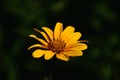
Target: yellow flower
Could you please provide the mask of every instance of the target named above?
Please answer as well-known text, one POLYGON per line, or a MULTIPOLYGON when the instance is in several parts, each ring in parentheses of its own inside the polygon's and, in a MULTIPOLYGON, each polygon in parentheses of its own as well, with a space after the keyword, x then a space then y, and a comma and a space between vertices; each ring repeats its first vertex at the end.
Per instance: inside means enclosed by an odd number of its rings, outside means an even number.
POLYGON ((35 28, 34 30, 40 33, 45 39, 46 40, 44 40, 40 38, 39 38, 33 34, 29 35, 29 37, 31 37, 39 41, 40 42, 39 44, 35 44, 29 47, 28 50, 30 50, 32 48, 38 48, 40 49, 35 49, 37 50, 33 51, 32 56, 35 58, 39 58, 43 56, 44 55, 45 60, 47 60, 51 59, 54 55, 59 59, 66 61, 70 60, 69 59, 69 57, 80 56, 84 55, 83 54, 83 52, 82 51, 86 49, 87 49, 87 45, 83 43, 80 42, 86 42, 83 40, 79 40, 81 36, 82 36, 80 32, 74 32, 75 30, 75 28, 71 26, 67 26, 63 31, 63 24, 59 22, 57 22, 54 29, 54 33, 50 28, 46 27, 42 27, 42 28, 44 31, 44 32, 39 30, 35 28))

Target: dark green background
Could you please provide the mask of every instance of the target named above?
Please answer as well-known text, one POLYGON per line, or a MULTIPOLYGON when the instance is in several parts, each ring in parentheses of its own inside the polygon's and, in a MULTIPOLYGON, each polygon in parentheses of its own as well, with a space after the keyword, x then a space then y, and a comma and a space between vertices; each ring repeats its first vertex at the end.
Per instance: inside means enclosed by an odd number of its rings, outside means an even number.
POLYGON ((0 80, 51 80, 55 77, 55 80, 120 80, 120 45, 119 39, 120 41, 119 26, 119 9, 119 2, 116 0, 1 0, 0 3, 0 80), (76 57, 70 58, 70 62, 65 62, 54 58, 48 61, 44 61, 43 57, 39 59, 35 59, 31 56, 32 52, 33 51, 26 51, 29 46, 38 42, 33 39, 29 38, 28 35, 33 33, 41 37, 39 34, 32 30, 35 28, 41 29, 42 26, 47 26, 53 29, 56 23, 57 22, 61 22, 64 24, 64 28, 69 25, 75 26, 76 30, 76 31, 80 31, 83 35, 81 39, 87 40, 89 41, 88 45, 88 49, 84 51, 84 55, 80 57, 76 57))

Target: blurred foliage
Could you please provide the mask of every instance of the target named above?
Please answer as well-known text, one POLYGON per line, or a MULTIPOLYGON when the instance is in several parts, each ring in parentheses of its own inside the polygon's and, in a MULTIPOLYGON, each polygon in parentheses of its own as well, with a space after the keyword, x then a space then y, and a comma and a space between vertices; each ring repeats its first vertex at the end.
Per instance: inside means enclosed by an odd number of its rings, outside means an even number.
POLYGON ((120 48, 119 43, 120 45, 119 39, 120 41, 119 30, 119 9, 119 2, 116 0, 110 0, 112 1, 104 0, 48 0, 1 0, 0 3, 1 10, 0 17, 0 80, 52 80, 52 74, 51 72, 55 71, 55 77, 59 80, 89 80, 87 79, 96 80, 120 80, 120 48), (33 33, 38 34, 33 31, 35 27, 39 29, 43 26, 47 26, 53 29, 54 26, 57 21, 63 22, 64 26, 73 25, 76 29, 76 31, 80 31, 83 34, 82 39, 88 40, 89 41, 88 46, 89 46, 88 50, 84 51, 84 55, 81 57, 76 57, 71 58, 69 62, 65 62, 58 60, 57 59, 55 63, 54 60, 46 61, 42 58, 38 59, 33 59, 31 55, 32 52, 27 51, 27 49, 31 44, 36 43, 38 42, 28 37, 28 35, 33 33), (55 66, 54 64, 56 64, 56 69, 54 68, 55 66))

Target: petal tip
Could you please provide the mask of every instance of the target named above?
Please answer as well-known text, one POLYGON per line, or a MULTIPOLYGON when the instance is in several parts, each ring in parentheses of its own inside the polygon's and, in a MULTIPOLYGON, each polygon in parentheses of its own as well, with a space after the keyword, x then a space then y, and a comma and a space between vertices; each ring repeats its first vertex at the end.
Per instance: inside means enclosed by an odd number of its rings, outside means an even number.
POLYGON ((44 54, 42 50, 35 50, 32 54, 33 58, 39 58, 43 56, 44 54))
POLYGON ((31 34, 30 33, 29 37, 37 37, 35 35, 31 34))

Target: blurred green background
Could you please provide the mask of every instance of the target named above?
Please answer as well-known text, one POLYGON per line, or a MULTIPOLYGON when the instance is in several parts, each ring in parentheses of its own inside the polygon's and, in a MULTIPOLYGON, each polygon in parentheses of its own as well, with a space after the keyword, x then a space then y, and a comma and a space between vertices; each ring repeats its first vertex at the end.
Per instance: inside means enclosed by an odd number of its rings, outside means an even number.
POLYGON ((55 80, 120 80, 120 45, 119 22, 119 6, 120 8, 119 3, 117 0, 1 0, 0 3, 0 80, 51 80, 55 77, 55 80), (84 55, 80 57, 76 57, 70 58, 70 61, 68 62, 61 61, 56 59, 55 63, 54 60, 46 61, 42 58, 38 59, 34 59, 31 55, 33 51, 27 51, 27 48, 31 45, 38 42, 33 39, 29 38, 28 35, 33 33, 42 37, 34 31, 33 32, 33 28, 36 28, 41 29, 42 26, 47 26, 53 29, 57 21, 64 23, 64 28, 69 25, 75 26, 76 30, 76 31, 80 31, 83 35, 81 39, 87 40, 90 42, 86 44, 88 44, 89 48, 88 49, 84 51, 84 55))

